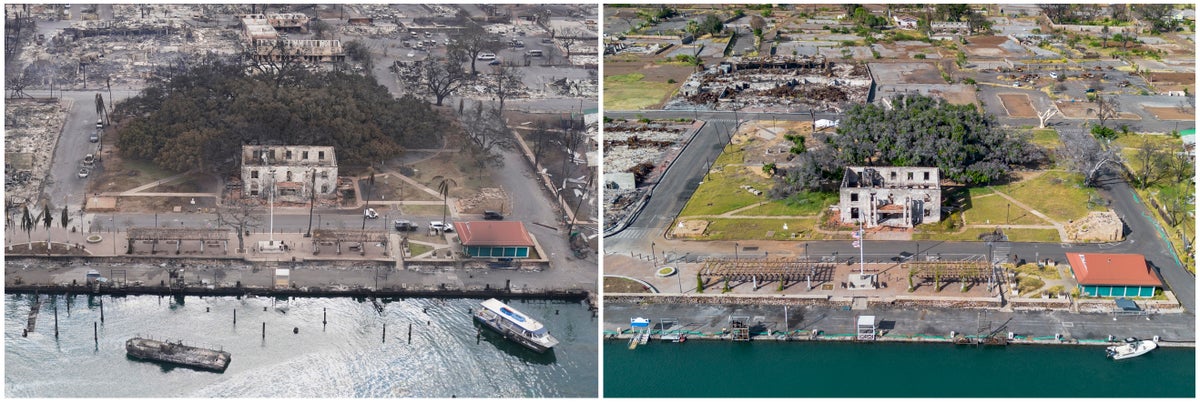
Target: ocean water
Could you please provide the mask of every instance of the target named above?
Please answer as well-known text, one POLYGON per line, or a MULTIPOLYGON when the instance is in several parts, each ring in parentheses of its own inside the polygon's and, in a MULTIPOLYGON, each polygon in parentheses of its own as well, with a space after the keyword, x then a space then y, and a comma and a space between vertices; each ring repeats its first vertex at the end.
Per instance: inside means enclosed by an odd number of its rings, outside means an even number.
POLYGON ((1159 348, 1143 356, 1117 361, 1105 358, 1104 347, 1010 345, 1005 347, 918 343, 766 342, 692 341, 684 343, 665 343, 654 341, 630 351, 625 342, 605 341, 604 346, 604 396, 609 397, 1195 397, 1195 349, 1159 348))
POLYGON ((93 322, 100 322, 100 297, 72 296, 69 316, 65 296, 44 296, 35 332, 22 337, 33 296, 5 295, 5 397, 573 397, 597 396, 597 321, 582 302, 507 300, 510 305, 542 321, 562 343, 546 354, 536 354, 486 329, 478 332, 467 310, 477 308, 479 299, 410 299, 385 302, 382 313, 369 301, 341 298, 298 298, 294 299, 214 297, 160 298, 156 296, 103 297, 104 323, 99 326, 99 342, 93 340, 93 322), (224 373, 214 373, 126 358, 124 341, 136 336, 185 341, 189 345, 223 349, 232 353, 231 364, 224 373), (53 305, 58 304, 59 338, 55 340, 53 305), (411 345, 407 331, 412 324, 411 345))

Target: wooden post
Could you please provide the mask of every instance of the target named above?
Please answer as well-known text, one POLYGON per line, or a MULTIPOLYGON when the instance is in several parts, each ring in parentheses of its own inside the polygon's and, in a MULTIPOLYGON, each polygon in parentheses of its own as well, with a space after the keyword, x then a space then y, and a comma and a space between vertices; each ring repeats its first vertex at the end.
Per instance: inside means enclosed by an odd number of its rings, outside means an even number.
POLYGON ((236 309, 234 309, 233 312, 233 324, 237 325, 236 324, 236 309))
POLYGON ((382 343, 386 343, 386 324, 387 323, 383 324, 383 328, 381 340, 382 343))
POLYGON ((411 344, 412 326, 411 322, 408 326, 408 344, 411 344))
POLYGON ((94 327, 94 339, 98 344, 98 326, 97 322, 93 321, 94 327))
POLYGON ((56 339, 57 339, 59 335, 58 322, 58 313, 56 301, 55 300, 54 309, 55 331, 55 335, 56 339))
POLYGON ((265 334, 266 322, 263 322, 262 327, 262 339, 266 340, 265 339, 265 334))
POLYGON ((102 323, 105 321, 104 308, 102 296, 99 299, 100 305, 99 303, 100 309, 100 322, 102 323))
POLYGON ((327 322, 327 308, 323 308, 323 318, 322 322, 323 326, 323 331, 327 322))

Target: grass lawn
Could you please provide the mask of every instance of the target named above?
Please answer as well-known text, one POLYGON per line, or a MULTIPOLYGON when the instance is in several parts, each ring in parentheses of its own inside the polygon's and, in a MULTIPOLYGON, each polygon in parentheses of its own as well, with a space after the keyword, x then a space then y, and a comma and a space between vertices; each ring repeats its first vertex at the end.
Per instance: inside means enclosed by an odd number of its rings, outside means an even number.
POLYGON ((1040 270, 1037 264, 1033 263, 1027 263, 1027 264, 1014 268, 1012 264, 1002 264, 1006 268, 1012 270, 1027 276, 1035 276, 1043 279, 1056 280, 1062 279, 1056 268, 1048 266, 1044 266, 1040 270))
POLYGON ((412 257, 415 257, 430 251, 434 249, 433 247, 427 245, 414 243, 410 243, 408 244, 412 257))
POLYGON ((1049 228, 1045 229, 1015 228, 1003 229, 1011 242, 1046 242, 1057 243, 1062 241, 1057 230, 1049 228))
POLYGON ((649 289, 640 283, 623 278, 605 276, 603 279, 603 291, 607 293, 640 293, 649 292, 649 289))
POLYGON ((442 205, 432 206, 434 205, 404 205, 400 207, 401 213, 405 215, 428 216, 440 216, 444 211, 442 205))
POLYGON ((1054 129, 1031 129, 1032 136, 1031 140, 1034 144, 1052 151, 1061 145, 1061 141, 1056 130, 1054 129))
POLYGON ((639 110, 661 104, 678 84, 643 81, 645 75, 641 73, 630 73, 628 74, 608 76, 604 78, 604 109, 609 110, 639 110))
POLYGON ((1090 211, 1104 211, 1103 206, 1089 206, 1088 201, 1096 194, 1095 190, 1082 185, 1082 175, 1058 171, 1047 171, 1042 174, 1030 179, 1016 183, 994 187, 999 191, 1003 192, 1047 216, 1051 219, 1061 223, 1082 218, 1090 211))
MULTIPOLYGON (((981 235, 989 233, 994 229, 988 228, 969 228, 960 233, 946 232, 937 227, 927 226, 919 226, 917 230, 913 235, 914 240, 962 241, 979 241, 981 235)), ((1057 231, 1053 229, 1022 229, 1004 229, 1005 234, 1014 242, 1061 242, 1057 231)))
POLYGON ((739 212, 737 215, 754 216, 815 216, 830 205, 838 204, 838 194, 831 192, 805 192, 795 194, 787 199, 772 201, 766 204, 739 212))
POLYGON ((706 240, 740 240, 744 239, 775 240, 807 240, 830 239, 828 235, 815 232, 816 219, 711 219, 704 236, 697 239, 706 240), (796 239, 791 237, 791 233, 797 233, 796 239), (787 230, 782 229, 785 223, 789 226, 787 230), (775 231, 771 236, 766 235, 770 231, 775 231))
MULTIPOLYGON (((454 185, 450 187, 449 193, 451 197, 466 197, 478 193, 481 188, 494 186, 494 182, 490 176, 496 169, 489 167, 479 168, 470 153, 443 153, 422 162, 414 167, 414 173, 411 177, 419 183, 432 189, 437 190, 442 178, 453 179, 454 185)), ((411 192, 405 190, 405 198, 409 196, 411 192)))
POLYGON ((1112 142, 1122 147, 1122 157, 1135 167, 1139 165, 1136 161, 1139 148, 1141 147, 1144 139, 1148 139, 1152 143, 1165 150, 1175 151, 1182 150, 1182 139, 1164 135, 1153 135, 1145 134, 1143 135, 1126 135, 1120 136, 1112 142))
POLYGON ((771 179, 760 176, 743 166, 729 164, 739 164, 743 162, 744 151, 735 146, 719 156, 713 166, 717 169, 707 175, 707 179, 701 184, 681 212, 679 216, 716 215, 764 201, 768 200, 766 193, 758 197, 739 186, 749 185, 761 191, 765 192, 773 185, 771 179))
POLYGON ((125 159, 113 156, 105 158, 103 174, 89 185, 90 190, 95 193, 110 192, 123 192, 179 173, 161 169, 151 162, 125 159))
MULTIPOLYGON (((1161 203, 1172 198, 1174 194, 1183 193, 1189 195, 1194 195, 1196 191, 1187 184, 1179 184, 1174 186, 1164 185, 1153 186, 1144 190, 1136 190, 1139 200, 1154 219, 1165 232, 1166 237, 1185 268, 1195 274, 1195 262, 1189 254, 1184 253, 1183 243, 1180 233, 1186 234, 1190 237, 1195 237, 1196 231, 1194 218, 1185 216, 1178 219, 1177 226, 1169 226, 1160 213, 1150 205, 1151 192, 1156 192, 1156 199, 1161 203)), ((1184 211, 1194 211, 1194 206, 1187 206, 1184 211)), ((1161 233, 1156 236, 1162 237, 1161 233)))
POLYGON ((1012 206, 1010 211, 1010 201, 998 195, 972 197, 970 209, 963 212, 968 225, 1001 225, 1005 224, 1022 225, 1046 225, 1050 224, 1018 206, 1012 206))

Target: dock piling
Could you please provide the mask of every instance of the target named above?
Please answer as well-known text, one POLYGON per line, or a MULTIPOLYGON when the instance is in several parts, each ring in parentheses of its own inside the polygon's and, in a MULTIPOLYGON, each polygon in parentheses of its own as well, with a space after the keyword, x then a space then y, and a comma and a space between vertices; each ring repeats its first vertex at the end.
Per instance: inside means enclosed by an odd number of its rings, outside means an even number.
POLYGON ((323 308, 323 317, 322 321, 323 327, 323 331, 324 331, 327 324, 327 308, 323 308))
POLYGON ((57 339, 59 335, 58 322, 58 313, 56 301, 55 300, 54 309, 55 331, 55 335, 56 339, 57 339))
POLYGON ((408 344, 411 344, 412 326, 411 322, 408 326, 408 344))
POLYGON ((382 343, 386 343, 386 324, 387 323, 383 324, 383 328, 381 340, 382 343))
POLYGON ((93 323, 94 325, 94 341, 98 343, 98 323, 94 321, 93 323))
POLYGON ((263 322, 262 325, 262 339, 265 340, 265 336, 266 322, 263 322))
POLYGON ((104 309, 103 300, 101 296, 98 300, 99 300, 100 314, 100 321, 102 324, 105 320, 104 309))
POLYGON ((233 324, 236 325, 236 309, 233 309, 233 324))

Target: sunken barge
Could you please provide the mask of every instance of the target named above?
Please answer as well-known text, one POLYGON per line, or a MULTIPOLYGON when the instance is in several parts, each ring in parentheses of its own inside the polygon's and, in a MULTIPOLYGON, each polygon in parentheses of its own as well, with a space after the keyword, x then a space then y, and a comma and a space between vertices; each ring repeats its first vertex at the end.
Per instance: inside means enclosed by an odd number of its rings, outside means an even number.
POLYGON ((216 372, 224 372, 231 360, 231 354, 226 352, 184 345, 180 340, 176 342, 155 340, 136 337, 127 341, 126 345, 127 355, 139 359, 177 365, 216 372))

